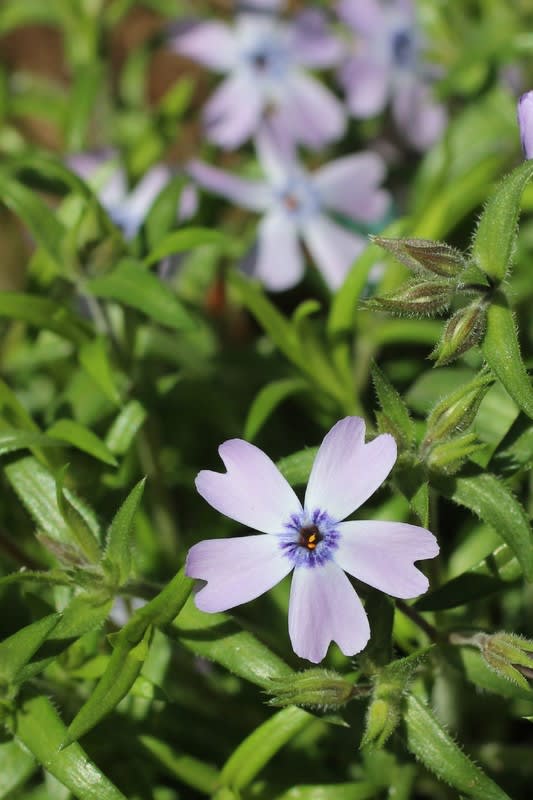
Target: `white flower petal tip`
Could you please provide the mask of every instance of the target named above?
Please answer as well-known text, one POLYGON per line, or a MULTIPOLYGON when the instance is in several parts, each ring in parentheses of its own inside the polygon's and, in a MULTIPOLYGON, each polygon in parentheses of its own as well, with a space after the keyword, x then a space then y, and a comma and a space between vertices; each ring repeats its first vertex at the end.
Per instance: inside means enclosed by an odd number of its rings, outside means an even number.
POLYGON ((284 578, 291 570, 293 566, 289 560, 285 558, 276 538, 267 534, 203 541, 193 546, 188 553, 185 570, 186 575, 206 582, 195 594, 195 604, 201 610, 208 613, 221 612, 255 599, 270 589, 284 578))
POLYGON ((292 646, 297 655, 313 663, 319 663, 325 658, 331 641, 336 642, 345 656, 352 656, 364 649, 370 637, 370 631, 367 617, 359 598, 347 577, 339 567, 331 561, 322 568, 296 568, 292 580, 289 610, 289 629, 292 646))
POLYGON ((365 425, 363 418, 353 416, 345 418, 334 425, 322 442, 314 462, 305 497, 305 508, 310 511, 316 508, 327 508, 329 515, 337 521, 342 520, 364 503, 379 487, 387 477, 396 460, 397 454, 396 442, 390 434, 382 434, 368 444, 364 443, 365 425))
POLYGON ((436 557, 439 552, 438 542, 431 532, 423 528, 405 523, 373 521, 349 521, 341 523, 338 527, 341 533, 338 548, 335 552, 335 561, 344 570, 358 579, 392 596, 404 599, 414 598, 426 592, 429 586, 428 578, 414 565, 414 562, 436 557))
POLYGON ((217 510, 251 528, 266 533, 281 533, 285 521, 301 510, 301 505, 296 495, 270 458, 259 448, 241 439, 232 439, 219 446, 219 453, 226 468, 226 473, 204 470, 199 473, 196 479, 196 487, 201 496, 217 510))
POLYGON ((528 91, 521 96, 518 102, 517 109, 517 114, 521 140, 522 147, 525 159, 529 160, 533 158, 533 91, 528 91))

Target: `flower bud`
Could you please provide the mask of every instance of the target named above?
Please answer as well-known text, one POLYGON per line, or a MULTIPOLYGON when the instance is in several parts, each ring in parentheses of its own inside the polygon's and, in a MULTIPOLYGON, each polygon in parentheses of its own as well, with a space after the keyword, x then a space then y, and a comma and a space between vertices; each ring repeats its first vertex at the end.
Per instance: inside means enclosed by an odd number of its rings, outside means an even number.
POLYGON ((397 239, 372 236, 372 241, 391 253, 396 259, 415 272, 428 272, 444 277, 454 277, 462 271, 466 264, 463 254, 445 243, 422 239, 397 239))
POLYGON ((296 674, 291 678, 285 678, 281 681, 275 680, 271 681, 269 692, 273 696, 269 701, 269 705, 278 706, 297 705, 325 709, 342 707, 357 693, 357 687, 335 672, 321 669, 310 669, 296 674))
POLYGON ((361 747, 375 746, 379 748, 383 747, 400 722, 401 716, 400 701, 401 703, 401 694, 391 691, 387 697, 377 697, 371 701, 368 708, 366 720, 366 728, 361 743, 361 747))
POLYGON ((373 298, 367 302, 367 307, 383 310, 402 315, 431 316, 446 310, 449 306, 455 290, 453 285, 446 281, 425 281, 421 283, 411 283, 386 296, 373 298))
POLYGON ((462 386, 442 399, 429 414, 427 422, 427 432, 422 447, 422 451, 430 444, 434 442, 464 431, 472 424, 479 408, 481 401, 494 381, 494 377, 487 371, 482 371, 478 376, 468 383, 462 386))
POLYGON ((487 310, 483 298, 459 310, 451 317, 446 325, 442 338, 431 357, 436 359, 436 367, 449 363, 480 342, 485 334, 487 310))
POLYGON ((426 462, 429 468, 443 472, 447 474, 453 474, 460 468, 464 461, 474 453, 486 447, 486 445, 478 441, 476 434, 472 433, 468 433, 444 442, 437 443, 430 449, 426 456, 426 462))
POLYGON ((528 91, 521 96, 518 102, 517 111, 522 147, 525 159, 529 160, 533 158, 533 91, 528 91))
POLYGON ((533 679, 533 641, 520 636, 502 631, 492 635, 480 633, 475 636, 473 641, 480 650, 485 661, 491 669, 507 679, 528 690, 530 686, 527 679, 533 679))

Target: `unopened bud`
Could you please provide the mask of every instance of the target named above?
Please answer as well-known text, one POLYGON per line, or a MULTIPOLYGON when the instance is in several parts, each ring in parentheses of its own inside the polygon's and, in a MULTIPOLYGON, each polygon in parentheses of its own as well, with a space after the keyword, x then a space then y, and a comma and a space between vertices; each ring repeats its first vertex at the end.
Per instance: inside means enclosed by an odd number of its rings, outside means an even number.
POLYGON ((453 277, 459 274, 464 268, 466 264, 463 254, 445 243, 422 239, 397 239, 374 236, 372 240, 389 252, 399 261, 415 272, 429 272, 444 277, 453 277))
POLYGON ((462 432, 468 428, 473 422, 483 398, 494 381, 494 377, 487 371, 482 371, 478 376, 468 383, 460 387, 442 399, 429 414, 427 422, 427 432, 422 447, 422 451, 431 443, 448 437, 454 434, 462 432))
POLYGON ((486 305, 481 299, 455 313, 449 320, 444 330, 442 338, 431 357, 436 359, 436 367, 449 363, 480 342, 485 333, 487 312, 486 305))
POLYGON ((512 682, 526 689, 531 688, 527 679, 533 679, 533 641, 527 639, 518 635, 502 632, 491 635, 480 633, 475 636, 473 641, 479 649, 486 663, 491 669, 512 682))
POLYGON ((367 307, 391 312, 395 314, 406 316, 430 316, 438 314, 448 308, 454 295, 455 288, 447 281, 425 281, 421 283, 410 283, 400 288, 393 293, 380 297, 373 298, 367 302, 367 307))
POLYGON ((325 709, 341 707, 354 697, 358 688, 336 672, 319 669, 310 669, 296 674, 291 678, 286 678, 281 681, 273 680, 270 685, 269 693, 274 696, 269 700, 269 705, 280 706, 298 705, 302 706, 325 709))
POLYGON ((366 720, 366 728, 361 743, 362 747, 374 746, 379 748, 383 747, 398 725, 401 718, 401 711, 400 707, 401 695, 392 692, 388 698, 377 697, 371 701, 368 708, 366 720))
POLYGON ((472 433, 467 433, 449 440, 435 444, 427 453, 426 458, 426 463, 431 469, 440 471, 449 474, 453 474, 461 467, 465 460, 478 451, 486 447, 486 445, 478 441, 476 434, 472 433))

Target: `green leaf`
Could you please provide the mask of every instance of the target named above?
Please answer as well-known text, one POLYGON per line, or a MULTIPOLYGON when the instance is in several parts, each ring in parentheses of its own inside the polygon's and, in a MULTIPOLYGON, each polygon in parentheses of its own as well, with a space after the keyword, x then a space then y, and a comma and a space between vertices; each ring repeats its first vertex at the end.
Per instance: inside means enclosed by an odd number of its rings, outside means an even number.
POLYGON ((80 345, 86 340, 87 334, 81 322, 64 306, 53 300, 24 293, 0 291, 0 317, 21 321, 38 328, 50 330, 62 337, 80 345))
POLYGON ((453 788, 470 798, 477 800, 511 800, 508 795, 477 767, 462 751, 445 730, 429 708, 416 696, 409 694, 406 701, 405 719, 407 743, 409 749, 428 769, 453 788))
POLYGON ((97 297, 114 300, 141 311, 153 320, 176 330, 194 329, 195 324, 189 313, 176 297, 167 285, 161 282, 157 277, 136 261, 130 260, 122 260, 114 270, 103 276, 91 280, 87 285, 89 290, 97 297))
POLYGON ((219 781, 219 772, 212 766, 184 753, 177 752, 167 743, 149 735, 141 735, 138 740, 146 749, 152 759, 170 775, 189 786, 203 793, 210 795, 214 792, 219 781))
MULTIPOLYGON (((38 525, 52 540, 63 543, 67 545, 72 544, 72 534, 57 506, 56 483, 52 474, 33 457, 26 457, 6 466, 5 472, 8 479, 16 493, 38 525)), ((99 527, 94 513, 77 497, 70 490, 65 489, 64 494, 85 520, 96 537, 99 535, 99 527)))
POLYGON ((51 614, 21 629, 11 636, 0 643, 0 680, 10 683, 16 682, 21 670, 30 660, 36 652, 49 637, 51 633, 57 625, 60 618, 60 614, 51 614))
POLYGON ((524 413, 533 420, 533 389, 531 385, 531 380, 526 371, 520 352, 516 329, 510 307, 503 292, 497 292, 489 307, 487 317, 487 327, 483 345, 483 353, 489 365, 503 385, 506 390, 524 413))
MULTIPOLYGON (((169 180, 155 199, 145 219, 143 226, 149 252, 158 245, 169 231, 175 228, 184 190, 188 184, 185 175, 177 175, 169 180)), ((146 64, 141 64, 141 68, 146 70, 146 64)), ((134 82, 138 86, 139 80, 134 82)))
POLYGON ((486 523, 495 529, 516 556, 528 581, 533 581, 533 533, 527 516, 522 506, 506 486, 493 475, 489 473, 459 476, 453 479, 432 479, 432 484, 447 497, 470 510, 486 523))
POLYGON ((0 455, 2 455, 22 449, 35 449, 43 447, 61 447, 63 443, 47 435, 26 431, 5 428, 0 430, 0 455))
POLYGON ((77 740, 94 727, 107 715, 112 712, 131 689, 140 672, 147 657, 151 639, 152 629, 148 626, 141 640, 137 642, 130 642, 127 633, 124 629, 116 636, 114 649, 105 672, 86 702, 77 714, 68 729, 66 737, 62 744, 63 748, 67 747, 77 740))
POLYGON ((104 66, 101 62, 93 60, 77 66, 70 86, 65 125, 65 142, 67 149, 71 152, 82 151, 85 147, 87 136, 89 132, 89 123, 94 110, 98 94, 104 78, 104 66))
POLYGON ((292 395, 309 390, 309 384, 303 380, 298 378, 288 378, 271 382, 262 388, 256 396, 249 410, 244 427, 244 438, 248 440, 253 440, 270 416, 283 401, 292 395))
POLYGON ((283 746, 310 724, 316 721, 315 717, 302 709, 293 706, 281 710, 255 729, 234 751, 222 769, 220 777, 221 782, 237 790, 244 789, 283 746))
POLYGON ((96 564, 100 561, 100 553, 99 542, 87 520, 77 507, 66 494, 63 486, 68 466, 68 464, 59 471, 56 480, 56 499, 59 510, 68 527, 77 546, 89 563, 96 564))
POLYGON ((76 421, 67 419, 63 419, 55 422, 47 431, 47 435, 67 442, 82 451, 105 463, 117 467, 117 462, 113 455, 99 437, 90 430, 76 421))
POLYGON ((0 742, 0 800, 6 800, 17 788, 21 787, 36 770, 37 765, 32 755, 27 750, 16 741, 0 742))
POLYGON ((293 326, 277 309, 270 301, 261 287, 236 271, 229 273, 229 282, 237 290, 240 300, 261 325, 277 347, 294 363, 300 364, 300 355, 298 341, 293 326))
POLYGON ((472 249, 472 255, 476 264, 498 284, 503 280, 511 264, 513 250, 517 234, 517 223, 520 211, 521 196, 526 185, 533 175, 533 164, 527 160, 503 179, 488 202, 480 218, 472 249))
POLYGON ((522 688, 503 677, 488 667, 479 650, 469 647, 460 647, 459 652, 460 658, 465 672, 466 678, 477 686, 486 691, 505 697, 531 702, 533 699, 533 692, 529 689, 522 688))
POLYGON ((115 405, 120 405, 121 399, 120 392, 116 384, 115 370, 111 363, 108 352, 107 341, 102 337, 98 337, 84 343, 79 351, 79 360, 82 367, 85 371, 95 382, 106 397, 115 405))
POLYGON ((188 251, 197 247, 208 245, 218 245, 222 246, 229 241, 226 235, 210 228, 195 228, 191 227, 169 233, 154 247, 143 262, 145 266, 149 266, 160 261, 168 256, 188 251))
POLYGON ((64 750, 60 749, 66 735, 66 729, 49 699, 43 696, 38 696, 27 700, 17 712, 13 719, 8 718, 6 724, 17 740, 29 750, 41 765, 71 791, 80 800, 126 800, 125 796, 109 780, 98 768, 79 745, 75 744, 64 750))
POLYGON ((391 433, 407 448, 414 443, 415 429, 406 406, 399 394, 375 362, 372 366, 372 377, 376 393, 383 412, 385 425, 380 425, 380 430, 386 430, 391 433))
POLYGON ((308 481, 315 458, 318 451, 318 447, 310 447, 292 454, 279 460, 277 464, 278 469, 292 486, 305 485, 308 481))
POLYGON ((130 400, 124 407, 114 421, 106 436, 106 444, 110 451, 118 455, 123 455, 127 452, 144 422, 147 416, 147 412, 138 400, 130 400))
POLYGON ((21 218, 32 234, 35 239, 43 248, 56 264, 62 262, 61 244, 66 231, 59 221, 56 215, 44 202, 40 197, 6 172, 1 171, 0 176, 0 199, 12 211, 21 218))
POLYGON ((132 566, 132 539, 134 519, 144 491, 145 478, 134 487, 116 514, 109 529, 105 557, 116 571, 119 585, 123 585, 131 576, 132 566))
POLYGON ((376 784, 368 782, 358 782, 356 783, 338 783, 327 785, 307 785, 295 786, 277 797, 276 800, 375 800, 378 790, 376 784))
POLYGON ((177 637, 181 643, 194 653, 217 663, 239 676, 267 690, 271 687, 271 679, 280 679, 292 673, 292 669, 251 633, 240 628, 227 614, 205 614, 197 609, 191 600, 185 606, 177 622, 171 629, 173 635, 177 637))

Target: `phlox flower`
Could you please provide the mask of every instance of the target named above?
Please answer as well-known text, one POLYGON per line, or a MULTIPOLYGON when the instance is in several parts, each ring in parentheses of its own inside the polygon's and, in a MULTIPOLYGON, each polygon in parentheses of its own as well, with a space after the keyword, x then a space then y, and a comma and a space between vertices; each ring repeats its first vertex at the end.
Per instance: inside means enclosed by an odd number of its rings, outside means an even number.
POLYGON ((199 161, 193 162, 188 167, 189 174, 203 186, 228 198, 241 206, 264 214, 259 225, 254 273, 269 290, 278 291, 290 288, 301 280, 304 270, 304 256, 300 241, 306 246, 329 287, 334 291, 341 285, 350 267, 367 244, 366 237, 347 230, 328 216, 332 211, 366 225, 382 219, 389 205, 389 193, 379 187, 385 175, 385 165, 379 154, 363 152, 336 160, 309 174, 291 153, 283 152, 273 147, 271 138, 263 136, 257 140, 259 160, 266 177, 265 181, 245 180, 199 161))
POLYGON ((517 111, 522 147, 525 159, 529 159, 533 158, 533 91, 529 91, 521 95, 518 104, 517 111))
MULTIPOLYGON (((128 186, 126 172, 117 162, 116 156, 112 153, 106 153, 80 153, 69 156, 68 161, 69 167, 80 177, 89 183, 96 192, 101 204, 107 212, 112 220, 123 232, 126 239, 133 239, 141 228, 154 201, 174 175, 170 167, 160 164, 150 168, 132 190, 128 186)), ((188 185, 182 193, 179 206, 176 211, 176 220, 184 221, 195 214, 197 203, 195 186, 188 185)))
POLYGON ((439 138, 446 124, 447 115, 444 106, 436 102, 432 95, 431 84, 435 77, 435 68, 423 62, 423 40, 416 24, 413 3, 409 0, 339 0, 337 10, 341 19, 356 32, 357 38, 353 54, 346 60, 340 71, 340 80, 347 94, 347 104, 352 114, 358 118, 370 117, 382 112, 390 98, 393 117, 398 128, 410 144, 421 150, 427 149, 439 138))
POLYGON ((285 22, 270 12, 277 4, 256 2, 237 16, 233 25, 211 20, 199 23, 172 36, 169 43, 175 51, 201 63, 213 70, 227 76, 209 100, 204 110, 204 120, 208 139, 226 149, 234 149, 259 131, 266 120, 276 127, 280 135, 316 149, 342 135, 345 127, 344 106, 321 82, 307 72, 306 68, 328 68, 338 63, 341 55, 341 44, 327 29, 323 15, 313 10, 303 12, 292 22, 285 22))
POLYGON ((364 648, 370 636, 369 623, 362 604, 346 573, 371 586, 398 598, 412 598, 428 590, 428 580, 414 565, 414 561, 435 557, 439 550, 435 537, 427 529, 404 523, 376 521, 342 521, 371 496, 387 477, 396 459, 396 445, 392 436, 384 433, 365 445, 365 423, 360 417, 347 417, 337 423, 324 438, 314 461, 303 505, 275 465, 261 449, 240 439, 231 439, 220 446, 219 452, 228 472, 201 471, 196 480, 197 490, 216 510, 261 533, 242 537, 201 541, 190 549, 186 564, 186 575, 207 582, 194 597, 199 610, 212 613, 226 610, 259 597, 293 571, 289 605, 289 633, 295 654, 316 663, 324 659, 331 641, 335 641, 345 655, 351 656, 364 648))

